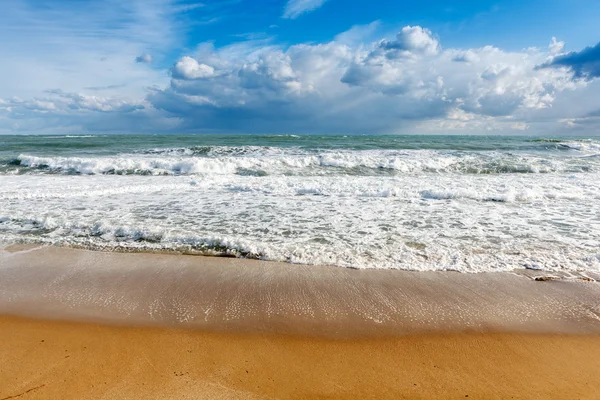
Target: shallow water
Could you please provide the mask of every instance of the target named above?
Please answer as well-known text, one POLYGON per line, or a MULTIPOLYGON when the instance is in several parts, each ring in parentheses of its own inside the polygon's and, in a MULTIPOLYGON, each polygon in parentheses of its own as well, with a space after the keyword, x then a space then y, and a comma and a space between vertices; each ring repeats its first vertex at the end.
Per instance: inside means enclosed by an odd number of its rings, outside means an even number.
POLYGON ((460 136, 416 136, 177 135, 83 136, 0 136, 0 239, 10 242, 39 242, 113 250, 168 250, 358 268, 382 268, 420 270, 495 271, 525 268, 570 272, 600 271, 600 139, 460 136))

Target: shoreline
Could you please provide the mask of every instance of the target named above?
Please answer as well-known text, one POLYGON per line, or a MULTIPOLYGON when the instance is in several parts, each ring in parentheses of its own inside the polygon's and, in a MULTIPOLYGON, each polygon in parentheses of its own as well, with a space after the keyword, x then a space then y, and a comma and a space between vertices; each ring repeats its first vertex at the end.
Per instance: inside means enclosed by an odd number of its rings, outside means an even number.
POLYGON ((109 324, 171 327, 221 332, 270 333, 309 335, 331 337, 392 336, 421 333, 468 332, 575 334, 600 334, 600 283, 579 279, 535 280, 535 276, 548 277, 536 271, 524 271, 530 275, 500 272, 472 274, 452 272, 420 272, 389 270, 369 270, 290 264, 255 260, 146 253, 115 253, 54 247, 16 248, 0 252, 0 315, 105 323, 109 324))
POLYGON ((0 398, 55 399, 309 399, 446 399, 450 398, 501 399, 594 399, 600 391, 600 303, 600 284, 581 280, 535 280, 533 276, 504 273, 464 274, 453 272, 420 272, 368 270, 298 265, 239 259, 132 253, 110 253, 51 247, 0 251, 0 369, 0 398))
POLYGON ((213 259, 233 259, 251 262, 262 262, 305 267, 328 268, 338 268, 363 271, 398 271, 402 273, 413 273, 420 274, 439 273, 444 274, 448 273, 471 274, 475 275, 484 274, 512 274, 538 280, 562 280, 596 282, 600 282, 600 271, 590 270, 549 270, 541 268, 516 267, 512 269, 492 271, 463 271, 452 269, 428 270, 393 268, 361 267, 357 266, 342 266, 330 264, 312 264, 270 259, 225 253, 213 253, 173 248, 129 247, 99 247, 74 244, 60 244, 45 242, 25 241, 0 242, 0 252, 19 252, 44 248, 49 248, 95 252, 96 253, 154 255, 193 257, 213 259))

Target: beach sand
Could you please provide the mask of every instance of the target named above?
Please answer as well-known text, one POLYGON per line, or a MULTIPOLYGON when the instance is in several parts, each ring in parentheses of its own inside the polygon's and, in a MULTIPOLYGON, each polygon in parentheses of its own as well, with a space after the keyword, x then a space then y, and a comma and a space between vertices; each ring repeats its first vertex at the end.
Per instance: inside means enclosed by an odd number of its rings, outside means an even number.
POLYGON ((3 317, 0 321, 0 400, 22 395, 23 399, 303 399, 311 398, 376 399, 493 399, 597 399, 600 392, 600 338, 595 336, 512 334, 455 334, 411 335, 389 338, 351 339, 341 340, 280 335, 220 334, 159 328, 111 327, 85 323, 45 322, 3 317))
POLYGON ((0 254, 0 366, 0 399, 178 399, 337 398, 360 399, 439 399, 464 398, 493 399, 597 399, 600 386, 600 284, 576 278, 534 281, 539 272, 468 274, 448 272, 368 271, 244 260, 156 254, 109 253, 47 247, 6 247, 0 254))

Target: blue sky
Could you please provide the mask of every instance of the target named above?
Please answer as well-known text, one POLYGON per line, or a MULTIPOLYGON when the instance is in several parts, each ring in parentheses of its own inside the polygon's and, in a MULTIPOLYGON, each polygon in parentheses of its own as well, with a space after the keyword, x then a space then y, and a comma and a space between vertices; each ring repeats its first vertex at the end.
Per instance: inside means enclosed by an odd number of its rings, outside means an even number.
POLYGON ((0 15, 0 55, 0 133, 130 132, 401 133, 596 134, 600 132, 600 23, 600 2, 588 0, 558 1, 432 1, 422 2, 347 0, 216 0, 194 1, 164 0, 3 0, 0 15))
MULTIPOLYGON (((419 2, 407 1, 331 0, 322 2, 322 7, 293 19, 281 19, 286 2, 279 0, 267 0, 259 2, 245 1, 232 2, 237 7, 215 7, 209 18, 219 18, 220 22, 192 28, 188 44, 193 46, 200 41, 213 40, 221 46, 236 40, 233 35, 251 32, 275 35, 280 43, 325 42, 331 40, 339 33, 347 30, 354 25, 365 25, 378 20, 390 31, 408 25, 420 25, 442 35, 447 46, 458 47, 478 47, 492 44, 512 51, 531 46, 545 46, 552 36, 556 36, 576 47, 594 44, 592 39, 600 37, 600 29, 597 18, 600 13, 600 3, 592 1, 499 1, 456 1, 452 2, 436 0, 419 2), (277 29, 268 29, 272 25, 278 25, 277 29)), ((207 18, 206 8, 198 8, 187 14, 193 18, 207 18)), ((222 4, 221 0, 206 4, 222 4)))

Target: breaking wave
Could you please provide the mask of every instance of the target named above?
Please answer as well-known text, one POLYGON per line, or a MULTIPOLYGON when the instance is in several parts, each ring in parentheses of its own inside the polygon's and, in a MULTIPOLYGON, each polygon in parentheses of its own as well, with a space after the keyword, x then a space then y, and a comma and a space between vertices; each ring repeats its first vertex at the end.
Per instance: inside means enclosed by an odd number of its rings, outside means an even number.
POLYGON ((585 153, 585 156, 559 157, 550 157, 546 155, 529 155, 500 152, 447 152, 431 150, 404 150, 324 151, 246 146, 242 147, 200 147, 146 150, 143 154, 127 154, 115 156, 91 157, 46 157, 24 154, 0 164, 0 171, 13 174, 36 173, 102 175, 190 175, 211 174, 215 175, 232 174, 257 176, 274 175, 315 175, 332 174, 359 175, 393 175, 413 173, 511 174, 560 172, 565 173, 591 172, 600 170, 600 157, 590 153, 600 149, 600 144, 583 142, 561 143, 578 153, 585 153))
POLYGON ((572 271, 600 271, 600 254, 575 246, 538 247, 513 241, 505 248, 484 249, 457 247, 443 238, 439 246, 413 241, 402 242, 392 247, 387 246, 365 250, 322 237, 314 237, 300 248, 291 242, 276 243, 269 241, 258 241, 237 236, 196 234, 192 232, 180 233, 155 226, 137 225, 114 225, 100 222, 90 225, 80 222, 66 223, 52 218, 36 219, 24 219, 0 217, 0 224, 16 225, 36 236, 36 240, 24 242, 41 243, 78 247, 96 250, 133 252, 140 251, 164 251, 188 254, 255 259, 315 265, 328 265, 351 268, 370 268, 414 270, 418 271, 447 270, 471 272, 511 271, 518 267, 554 271, 565 271, 565 264, 572 271))
POLYGON ((237 136, 117 135, 46 140, 42 137, 12 137, 0 139, 0 235, 3 243, 44 243, 116 251, 168 251, 359 268, 380 268, 477 272, 529 268, 572 272, 600 270, 600 139, 565 138, 424 136, 345 136, 241 135, 237 136))

